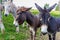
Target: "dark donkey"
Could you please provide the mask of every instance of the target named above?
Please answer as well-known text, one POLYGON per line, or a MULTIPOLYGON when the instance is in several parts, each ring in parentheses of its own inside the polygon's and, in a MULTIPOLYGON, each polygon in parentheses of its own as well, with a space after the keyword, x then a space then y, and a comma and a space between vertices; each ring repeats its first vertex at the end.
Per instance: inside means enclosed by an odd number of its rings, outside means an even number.
POLYGON ((50 40, 55 40, 56 34, 56 33, 59 28, 58 29, 60 22, 60 20, 55 18, 51 16, 49 12, 57 5, 55 4, 52 6, 48 8, 44 7, 44 9, 42 9, 39 5, 35 3, 36 7, 40 12, 40 17, 41 21, 40 19, 42 25, 41 28, 41 33, 44 34, 48 33, 49 39, 50 40))
POLYGON ((17 13, 16 22, 17 20, 19 24, 22 24, 25 20, 29 25, 29 27, 31 35, 31 40, 35 40, 37 39, 35 39, 36 35, 37 28, 39 28, 41 24, 40 22, 39 15, 37 16, 32 15, 30 11, 28 11, 32 8, 21 7, 21 8, 17 10, 17 13))

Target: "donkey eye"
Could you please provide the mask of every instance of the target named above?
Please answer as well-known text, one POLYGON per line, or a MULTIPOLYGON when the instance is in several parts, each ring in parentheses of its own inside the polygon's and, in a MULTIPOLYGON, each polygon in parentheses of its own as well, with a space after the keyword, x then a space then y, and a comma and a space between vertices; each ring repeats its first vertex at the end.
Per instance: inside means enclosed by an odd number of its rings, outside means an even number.
POLYGON ((20 13, 17 13, 18 16, 20 13))
POLYGON ((16 14, 19 15, 19 13, 16 14))
POLYGON ((42 21, 42 18, 40 18, 40 21, 42 21))
POLYGON ((50 21, 50 17, 49 16, 48 21, 50 21))

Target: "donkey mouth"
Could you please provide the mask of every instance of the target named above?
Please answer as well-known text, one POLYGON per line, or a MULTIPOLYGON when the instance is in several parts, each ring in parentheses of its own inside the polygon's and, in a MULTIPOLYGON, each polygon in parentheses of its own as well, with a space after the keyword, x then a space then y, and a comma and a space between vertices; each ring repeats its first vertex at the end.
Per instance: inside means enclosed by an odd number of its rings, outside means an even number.
POLYGON ((47 32, 47 28, 48 26, 44 24, 41 26, 41 32, 46 33, 47 32))
POLYGON ((41 34, 46 35, 48 33, 43 33, 41 34))
POLYGON ((18 20, 19 25, 23 24, 24 21, 20 20, 19 22, 18 20))

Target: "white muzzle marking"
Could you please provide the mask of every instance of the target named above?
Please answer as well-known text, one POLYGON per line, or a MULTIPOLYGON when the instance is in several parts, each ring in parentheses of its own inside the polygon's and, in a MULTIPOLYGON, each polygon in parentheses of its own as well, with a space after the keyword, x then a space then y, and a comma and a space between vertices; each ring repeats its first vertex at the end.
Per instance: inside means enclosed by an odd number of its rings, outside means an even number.
POLYGON ((16 26, 18 26, 19 25, 17 21, 14 20, 13 24, 16 26))
POLYGON ((9 12, 5 10, 4 16, 5 15, 9 15, 9 12))
POLYGON ((5 6, 5 11, 4 15, 7 14, 5 15, 9 15, 9 13, 8 6, 5 6))
POLYGON ((44 24, 44 25, 41 26, 41 32, 43 33, 47 33, 47 28, 48 26, 44 24))

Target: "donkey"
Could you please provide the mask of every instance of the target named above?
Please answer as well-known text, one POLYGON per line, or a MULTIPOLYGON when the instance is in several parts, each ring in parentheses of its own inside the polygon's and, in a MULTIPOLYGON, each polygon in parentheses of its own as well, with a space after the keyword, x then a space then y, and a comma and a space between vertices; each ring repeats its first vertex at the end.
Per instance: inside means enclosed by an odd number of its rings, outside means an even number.
MULTIPOLYGON (((19 30, 19 24, 17 23, 18 24, 15 23, 15 21, 17 13, 16 12, 19 7, 16 7, 13 2, 9 1, 5 2, 4 3, 5 12, 4 15, 7 16, 10 14, 8 13, 12 13, 14 20, 13 24, 15 24, 17 25, 14 26, 16 26, 16 31, 18 34, 19 30)), ((23 26, 24 28, 24 24, 23 22, 23 26)))
POLYGON ((2 34, 3 34, 5 30, 2 20, 2 14, 1 16, 3 8, 3 7, 0 3, 0 26, 2 34))
POLYGON ((49 39, 50 40, 55 40, 57 30, 59 29, 58 26, 60 23, 58 20, 58 19, 55 18, 51 16, 49 12, 53 9, 54 9, 54 7, 58 4, 55 4, 52 6, 48 8, 44 7, 44 9, 42 9, 39 5, 35 3, 36 8, 39 10, 40 14, 40 16, 41 20, 40 20, 42 25, 41 28, 41 32, 44 36, 47 32, 48 33, 49 39))
POLYGON ((31 34, 31 40, 37 40, 35 39, 36 35, 36 32, 37 30, 41 25, 39 17, 39 14, 38 16, 34 15, 33 16, 29 10, 32 8, 21 7, 18 11, 17 9, 17 13, 16 20, 19 24, 21 24, 25 21, 28 23, 30 32, 31 34), (22 18, 23 18, 23 19, 22 20, 22 18))
POLYGON ((60 32, 60 18, 56 18, 57 26, 57 32, 60 32))
MULTIPOLYGON (((8 13, 12 13, 14 20, 13 24, 15 24, 15 19, 17 14, 16 13, 17 8, 16 7, 11 1, 6 1, 8 2, 4 2, 4 6, 5 10, 4 15, 7 16, 10 14, 8 13)), ((18 23, 14 26, 16 26, 16 31, 18 34, 19 30, 19 24, 18 23)))

